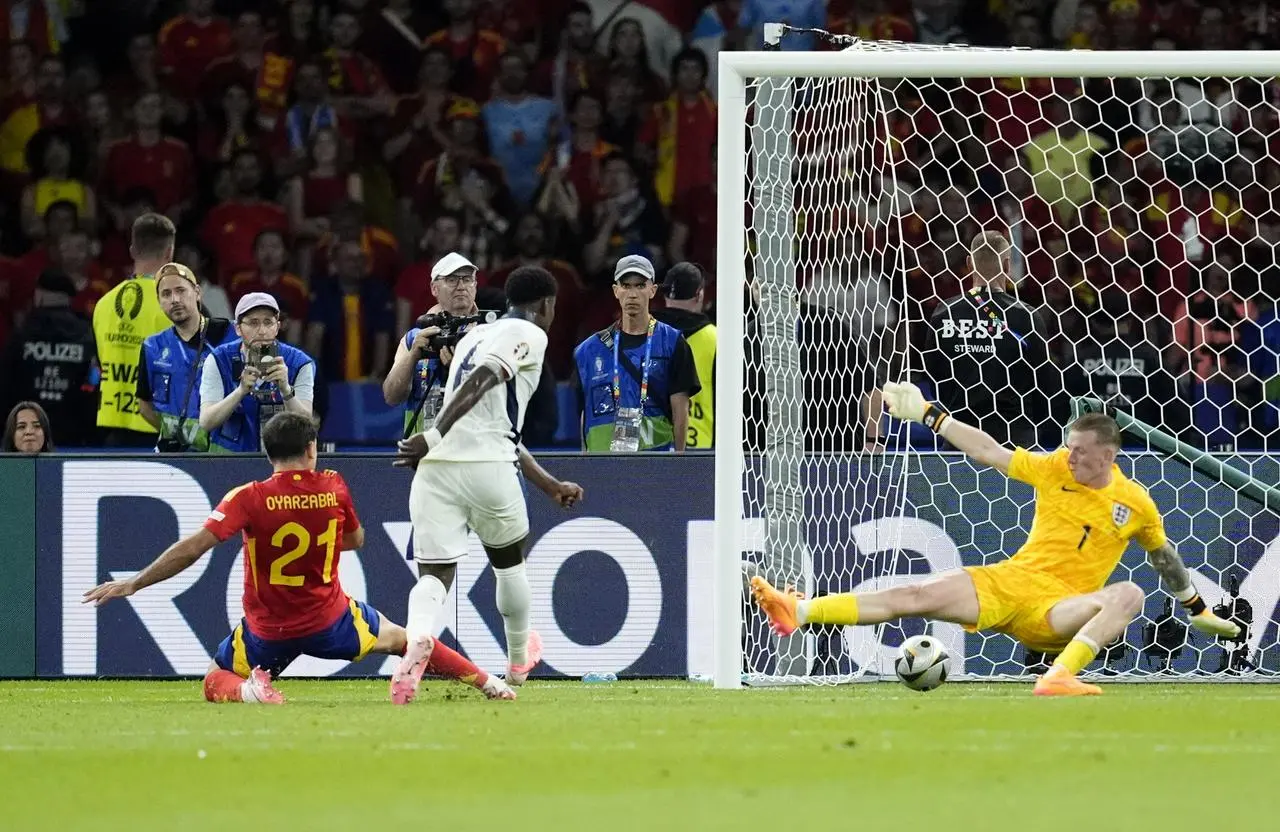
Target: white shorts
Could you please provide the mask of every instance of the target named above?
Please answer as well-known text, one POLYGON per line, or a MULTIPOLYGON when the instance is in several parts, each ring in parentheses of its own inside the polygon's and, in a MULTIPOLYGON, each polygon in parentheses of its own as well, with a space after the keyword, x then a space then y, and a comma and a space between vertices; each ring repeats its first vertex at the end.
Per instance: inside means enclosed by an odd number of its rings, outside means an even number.
POLYGON ((423 461, 418 465, 410 491, 409 505, 413 531, 414 560, 424 563, 454 563, 468 554, 468 527, 487 547, 500 548, 522 541, 529 534, 529 523, 522 481, 513 462, 429 462, 423 461))

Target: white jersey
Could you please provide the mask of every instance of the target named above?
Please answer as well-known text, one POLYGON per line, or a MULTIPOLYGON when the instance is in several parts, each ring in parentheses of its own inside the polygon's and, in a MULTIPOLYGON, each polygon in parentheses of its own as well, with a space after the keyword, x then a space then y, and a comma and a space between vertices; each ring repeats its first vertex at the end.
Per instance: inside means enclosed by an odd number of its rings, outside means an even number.
POLYGON ((443 407, 447 407, 466 378, 477 366, 488 366, 507 382, 489 389, 472 409, 455 422, 441 442, 430 451, 425 460, 462 462, 483 461, 513 462, 517 459, 516 446, 529 401, 539 385, 547 343, 546 333, 534 323, 521 318, 503 317, 492 323, 478 326, 468 332, 457 345, 449 370, 443 407))

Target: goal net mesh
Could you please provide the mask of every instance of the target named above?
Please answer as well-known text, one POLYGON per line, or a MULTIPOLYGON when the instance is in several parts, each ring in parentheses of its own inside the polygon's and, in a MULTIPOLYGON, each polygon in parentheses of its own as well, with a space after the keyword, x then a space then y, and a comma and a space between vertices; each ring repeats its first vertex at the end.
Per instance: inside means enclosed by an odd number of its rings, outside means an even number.
MULTIPOLYGON (((1004 441, 1052 449, 1060 445, 1074 395, 1115 398, 1129 413, 1170 435, 1215 452, 1268 485, 1277 483, 1276 443, 1278 326, 1272 312, 1280 274, 1272 251, 1280 230, 1278 90, 1270 79, 1070 78, 748 78, 746 138, 746 262, 744 398, 744 580, 756 573, 811 595, 885 588, 960 566, 999 562, 1013 554, 1026 538, 1033 512, 1032 489, 972 464, 922 428, 883 418, 874 390, 885 381, 909 378, 949 406, 967 400, 977 422, 1004 441), (971 288, 967 257, 971 239, 984 230, 1000 231, 1012 242, 1012 293, 1036 314, 1051 364, 1034 389, 1009 374, 992 389, 965 390, 958 362, 989 359, 993 338, 1014 337, 994 310, 987 325, 933 319, 940 305, 971 288)), ((1204 599, 1247 627, 1244 641, 1220 644, 1189 629, 1134 543, 1111 580, 1135 580, 1148 592, 1144 611, 1090 669, 1127 678, 1253 678, 1280 670, 1275 611, 1280 589, 1276 514, 1226 486, 1128 436, 1120 467, 1149 489, 1204 599)), ((904 638, 929 630, 949 646, 953 673, 975 678, 1023 677, 1045 661, 1004 635, 913 621, 870 627, 812 627, 778 638, 750 602, 744 582, 744 675, 749 682, 835 682, 892 675, 892 658, 904 638)), ((851 49, 906 50, 946 48, 863 42, 851 49)))

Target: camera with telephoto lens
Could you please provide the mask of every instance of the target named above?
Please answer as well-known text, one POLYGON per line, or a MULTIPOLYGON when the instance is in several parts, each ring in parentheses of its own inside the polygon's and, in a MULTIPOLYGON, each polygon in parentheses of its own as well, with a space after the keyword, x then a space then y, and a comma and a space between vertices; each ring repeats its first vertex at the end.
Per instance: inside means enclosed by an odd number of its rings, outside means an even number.
POLYGON ((438 327, 440 332, 430 337, 428 341, 429 351, 438 353, 444 347, 454 348, 462 338, 467 327, 476 323, 492 323, 497 317, 497 313, 490 310, 471 315, 459 316, 443 311, 424 314, 415 321, 418 328, 438 327))
POLYGON ((156 448, 159 453, 184 453, 190 451, 191 447, 182 437, 165 437, 163 436, 158 439, 156 448))

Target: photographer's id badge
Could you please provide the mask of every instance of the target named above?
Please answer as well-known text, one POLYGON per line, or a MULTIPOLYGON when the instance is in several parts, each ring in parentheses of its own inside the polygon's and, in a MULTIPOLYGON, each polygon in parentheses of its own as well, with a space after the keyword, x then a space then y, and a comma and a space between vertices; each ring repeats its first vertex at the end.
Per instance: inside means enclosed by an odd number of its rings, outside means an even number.
POLYGON ((638 452, 640 443, 640 425, 643 411, 639 408, 625 407, 617 409, 613 435, 610 448, 611 452, 638 452))
POLYGON ((422 407, 419 431, 428 431, 433 427, 437 417, 442 409, 445 392, 443 386, 436 385, 428 389, 422 407))

